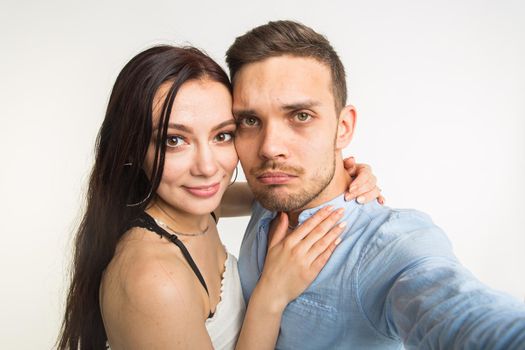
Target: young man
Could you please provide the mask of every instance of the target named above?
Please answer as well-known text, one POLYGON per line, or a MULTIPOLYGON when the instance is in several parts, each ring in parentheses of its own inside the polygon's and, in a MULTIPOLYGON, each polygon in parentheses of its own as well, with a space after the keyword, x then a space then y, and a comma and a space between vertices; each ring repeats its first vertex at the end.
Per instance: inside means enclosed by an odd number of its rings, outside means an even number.
POLYGON ((394 210, 373 202, 362 206, 355 201, 345 202, 343 193, 350 180, 344 170, 341 150, 351 142, 356 116, 354 108, 346 104, 346 85, 343 65, 328 41, 310 28, 291 21, 278 21, 258 27, 237 38, 226 54, 234 87, 234 114, 238 124, 236 146, 247 180, 257 199, 241 248, 239 266, 244 296, 248 300, 261 273, 268 247, 268 234, 277 232, 286 224, 290 232, 321 208, 329 205, 344 208, 343 220, 347 225, 342 240, 326 266, 308 289, 287 306, 269 299, 268 308, 285 308, 280 325, 271 323, 261 332, 261 336, 280 331, 276 347, 280 349, 399 349, 403 343, 407 348, 456 349, 525 349, 525 304, 487 288, 472 276, 457 260, 445 235, 425 214, 412 210, 394 210), (288 214, 276 217, 277 211, 288 214))

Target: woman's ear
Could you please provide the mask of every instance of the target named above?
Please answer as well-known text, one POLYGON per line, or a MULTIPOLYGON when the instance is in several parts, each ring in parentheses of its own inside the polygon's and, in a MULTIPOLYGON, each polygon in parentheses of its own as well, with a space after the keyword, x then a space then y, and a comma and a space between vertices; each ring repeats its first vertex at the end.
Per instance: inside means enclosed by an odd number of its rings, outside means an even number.
POLYGON ((341 111, 339 115, 338 122, 338 126, 336 140, 336 149, 341 150, 345 148, 350 143, 352 139, 356 121, 356 111, 353 105, 346 105, 341 111))

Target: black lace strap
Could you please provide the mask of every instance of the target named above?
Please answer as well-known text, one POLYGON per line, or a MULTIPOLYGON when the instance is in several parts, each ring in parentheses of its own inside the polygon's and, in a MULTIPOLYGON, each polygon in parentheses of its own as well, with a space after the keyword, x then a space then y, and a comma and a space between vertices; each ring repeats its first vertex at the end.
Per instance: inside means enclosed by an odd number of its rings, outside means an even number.
MULTIPOLYGON (((187 261, 209 296, 209 292, 207 286, 203 277, 201 273, 193 259, 184 244, 179 240, 177 236, 168 232, 158 225, 152 217, 148 214, 144 212, 141 216, 131 222, 128 228, 136 227, 140 227, 156 233, 160 236, 166 238, 179 247, 183 255, 187 261)), ((214 315, 211 312, 210 317, 214 315)))

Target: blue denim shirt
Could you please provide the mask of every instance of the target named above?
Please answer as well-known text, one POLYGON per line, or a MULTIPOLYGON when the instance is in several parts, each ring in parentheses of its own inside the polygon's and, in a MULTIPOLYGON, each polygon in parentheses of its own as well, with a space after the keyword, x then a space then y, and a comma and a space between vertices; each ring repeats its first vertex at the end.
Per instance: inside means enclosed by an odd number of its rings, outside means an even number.
MULTIPOLYGON (((402 349, 403 345, 409 349, 525 349, 525 304, 505 294, 494 291, 481 283, 459 263, 452 251, 451 244, 441 229, 436 226, 426 214, 413 210, 398 210, 379 205, 376 201, 362 206, 354 201, 345 202, 342 195, 318 207, 303 211, 298 218, 300 224, 325 205, 345 208, 344 220, 348 223, 340 243, 327 264, 306 291, 288 305, 283 314, 277 345, 277 349, 402 349)), ((267 248, 267 236, 269 224, 276 214, 264 209, 259 203, 255 203, 252 216, 241 246, 239 261, 239 269, 244 297, 247 302, 262 272, 267 248)))

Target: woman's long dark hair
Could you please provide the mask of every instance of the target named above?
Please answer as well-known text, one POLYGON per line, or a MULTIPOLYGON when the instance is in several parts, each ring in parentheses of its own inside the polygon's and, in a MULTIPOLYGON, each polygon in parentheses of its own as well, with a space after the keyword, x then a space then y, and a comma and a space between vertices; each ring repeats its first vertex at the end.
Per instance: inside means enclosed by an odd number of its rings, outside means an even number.
POLYGON ((128 228, 131 221, 143 211, 155 194, 161 179, 164 165, 165 143, 169 118, 176 93, 184 82, 205 78, 221 83, 231 91, 230 83, 226 74, 220 66, 209 57, 197 49, 189 47, 156 46, 136 55, 123 69, 118 76, 112 91, 105 117, 97 138, 95 163, 91 173, 87 195, 87 207, 76 236, 71 280, 61 332, 57 345, 58 349, 105 349, 107 339, 102 320, 99 302, 99 288, 103 272, 113 257, 117 243, 128 228), (167 82, 172 83, 162 106, 159 121, 159 131, 156 136, 154 162, 149 180, 143 169, 143 163, 152 135, 152 118, 154 97, 160 86, 167 82))

